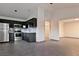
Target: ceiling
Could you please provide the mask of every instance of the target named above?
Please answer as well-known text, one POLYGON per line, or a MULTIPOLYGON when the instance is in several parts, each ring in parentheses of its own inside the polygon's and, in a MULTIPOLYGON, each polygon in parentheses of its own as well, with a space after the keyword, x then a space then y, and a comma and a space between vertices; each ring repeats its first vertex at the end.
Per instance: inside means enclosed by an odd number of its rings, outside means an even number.
POLYGON ((53 12, 53 9, 59 9, 66 8, 70 7, 68 8, 73 7, 79 7, 79 4, 74 3, 70 4, 72 3, 55 3, 51 4, 45 3, 0 3, 0 16, 9 17, 13 18, 26 20, 31 14, 37 10, 37 7, 41 6, 47 8, 47 9, 51 9, 53 12))
POLYGON ((79 7, 79 3, 55 3, 54 5, 53 3, 53 8, 61 9, 62 8, 68 8, 75 7, 79 7))
POLYGON ((32 4, 31 2, 31 4, 27 3, 0 3, 0 16, 9 17, 10 17, 18 19, 27 19, 28 16, 30 16, 30 14, 36 10, 36 6, 38 6, 36 4, 32 4), (16 12, 16 10, 17 10, 17 11, 16 12))

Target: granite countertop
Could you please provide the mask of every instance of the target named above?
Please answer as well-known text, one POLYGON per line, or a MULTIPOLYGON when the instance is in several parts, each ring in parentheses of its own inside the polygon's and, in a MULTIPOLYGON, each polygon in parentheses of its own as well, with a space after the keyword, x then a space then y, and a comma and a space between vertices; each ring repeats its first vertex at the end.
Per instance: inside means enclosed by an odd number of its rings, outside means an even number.
POLYGON ((21 29, 21 32, 24 33, 36 33, 36 29, 34 28, 30 28, 28 29, 21 29))

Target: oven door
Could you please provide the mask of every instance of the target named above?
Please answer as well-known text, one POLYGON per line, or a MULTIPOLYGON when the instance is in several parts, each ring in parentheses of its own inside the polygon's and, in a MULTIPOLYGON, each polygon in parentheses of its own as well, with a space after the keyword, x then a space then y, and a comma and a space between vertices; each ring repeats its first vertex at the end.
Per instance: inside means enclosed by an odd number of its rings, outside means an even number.
POLYGON ((21 37, 21 33, 16 33, 16 37, 21 37))
POLYGON ((21 40, 21 32, 15 32, 14 37, 15 35, 15 40, 21 40))

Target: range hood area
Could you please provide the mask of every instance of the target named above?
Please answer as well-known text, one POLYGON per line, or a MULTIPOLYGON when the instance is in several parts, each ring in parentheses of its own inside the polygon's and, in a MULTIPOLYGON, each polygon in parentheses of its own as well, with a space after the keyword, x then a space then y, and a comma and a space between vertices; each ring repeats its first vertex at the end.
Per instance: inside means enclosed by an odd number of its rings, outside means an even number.
POLYGON ((0 19, 0 34, 1 38, 0 36, 0 42, 14 42, 18 40, 23 40, 29 42, 36 42, 36 34, 37 22, 37 18, 33 18, 29 20, 24 22, 18 21, 14 21, 10 20, 0 19), (2 38, 3 36, 3 40, 2 38))

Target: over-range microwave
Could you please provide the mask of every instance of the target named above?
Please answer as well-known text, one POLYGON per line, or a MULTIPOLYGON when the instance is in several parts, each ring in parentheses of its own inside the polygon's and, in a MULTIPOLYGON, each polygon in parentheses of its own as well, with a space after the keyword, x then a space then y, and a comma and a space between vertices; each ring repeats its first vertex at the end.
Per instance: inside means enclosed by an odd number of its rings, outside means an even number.
POLYGON ((14 24, 14 28, 21 28, 21 24, 14 24))

